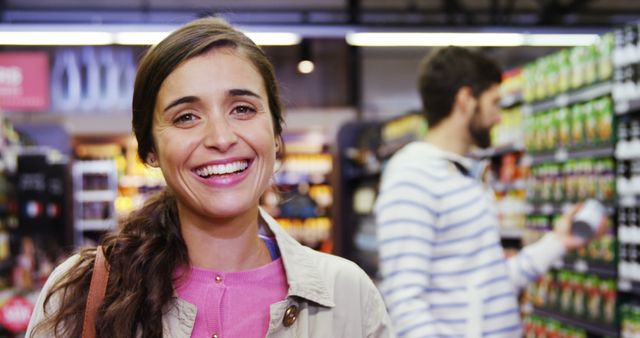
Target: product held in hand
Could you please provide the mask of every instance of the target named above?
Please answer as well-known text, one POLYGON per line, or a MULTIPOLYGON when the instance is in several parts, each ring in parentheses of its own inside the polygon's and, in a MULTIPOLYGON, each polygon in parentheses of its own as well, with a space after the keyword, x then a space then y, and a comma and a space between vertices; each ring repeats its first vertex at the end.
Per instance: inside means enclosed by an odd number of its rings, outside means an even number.
POLYGON ((571 230, 573 235, 587 240, 593 237, 596 232, 601 221, 605 214, 605 208, 600 202, 594 199, 587 199, 584 203, 574 217, 571 230))

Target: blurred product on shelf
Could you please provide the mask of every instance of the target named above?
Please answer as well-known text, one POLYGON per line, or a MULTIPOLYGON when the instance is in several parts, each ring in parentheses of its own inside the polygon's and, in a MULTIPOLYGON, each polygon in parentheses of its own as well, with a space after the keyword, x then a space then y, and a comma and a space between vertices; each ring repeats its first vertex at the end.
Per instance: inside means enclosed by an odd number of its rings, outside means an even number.
POLYGON ((523 66, 523 82, 522 93, 525 102, 532 102, 546 99, 568 91, 578 89, 600 81, 605 81, 611 79, 613 72, 612 61, 615 44, 614 33, 607 33, 602 35, 596 44, 562 49, 552 54, 540 58, 523 66))
POLYGON ((587 334, 586 330, 569 325, 557 320, 546 318, 542 316, 528 315, 523 320, 523 331, 525 338, 554 337, 587 338, 587 334))
POLYGON ((332 220, 333 192, 331 177, 333 173, 333 157, 329 150, 330 145, 324 132, 316 129, 298 131, 287 131, 283 136, 285 144, 285 156, 278 160, 274 182, 275 186, 265 192, 261 199, 261 206, 273 216, 291 236, 303 244, 315 249, 327 252, 333 252, 333 224, 332 220))
POLYGON ((583 320, 588 323, 597 323, 613 330, 617 322, 617 312, 616 308, 617 298, 616 281, 612 278, 601 277, 597 275, 581 273, 569 270, 557 270, 546 274, 535 283, 530 285, 526 290, 527 298, 535 307, 564 315, 579 320, 583 320))
POLYGON ((336 236, 336 253, 354 261, 358 264, 371 276, 376 278, 378 264, 377 259, 377 244, 375 220, 373 216, 373 208, 378 188, 380 174, 390 156, 404 145, 414 140, 422 138, 427 134, 427 122, 419 113, 411 112, 404 115, 384 121, 350 122, 342 126, 338 133, 338 145, 337 182, 334 192, 334 198, 337 212, 334 218, 337 223, 338 232, 336 236))

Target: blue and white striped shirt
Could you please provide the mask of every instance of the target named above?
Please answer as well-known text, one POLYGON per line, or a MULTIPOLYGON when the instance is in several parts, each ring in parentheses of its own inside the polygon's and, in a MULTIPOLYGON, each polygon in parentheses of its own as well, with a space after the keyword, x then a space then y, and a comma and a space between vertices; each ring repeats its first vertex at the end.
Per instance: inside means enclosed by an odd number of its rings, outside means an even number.
POLYGON ((521 337, 521 326, 516 292, 547 270, 553 262, 564 254, 563 244, 552 234, 525 248, 517 255, 507 260, 502 249, 493 198, 480 181, 461 172, 453 163, 469 168, 471 160, 442 150, 425 142, 413 142, 396 153, 389 162, 383 173, 376 209, 377 229, 382 280, 381 290, 399 337, 521 337))

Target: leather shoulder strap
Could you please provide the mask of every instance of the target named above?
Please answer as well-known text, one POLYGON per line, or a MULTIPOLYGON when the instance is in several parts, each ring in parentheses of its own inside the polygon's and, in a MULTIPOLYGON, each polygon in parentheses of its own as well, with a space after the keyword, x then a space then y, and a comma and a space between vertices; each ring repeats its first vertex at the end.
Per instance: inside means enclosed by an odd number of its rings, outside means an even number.
POLYGON ((90 284, 84 316, 82 335, 82 338, 92 338, 96 337, 95 326, 95 319, 98 308, 102 302, 105 294, 109 276, 108 265, 101 246, 96 247, 96 256, 90 284))

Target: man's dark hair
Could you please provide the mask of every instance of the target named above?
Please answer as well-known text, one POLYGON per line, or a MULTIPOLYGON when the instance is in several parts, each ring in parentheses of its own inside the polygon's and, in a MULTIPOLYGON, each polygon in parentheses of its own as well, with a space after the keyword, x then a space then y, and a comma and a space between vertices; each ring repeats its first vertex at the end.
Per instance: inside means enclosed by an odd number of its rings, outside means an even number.
POLYGON ((425 57, 421 63, 419 75, 419 89, 422 101, 423 111, 430 127, 435 126, 448 116, 452 110, 455 97, 459 89, 465 86, 469 86, 474 96, 478 97, 492 85, 500 83, 502 78, 502 70, 496 62, 480 52, 460 47, 449 46, 445 48, 434 50, 425 57))

